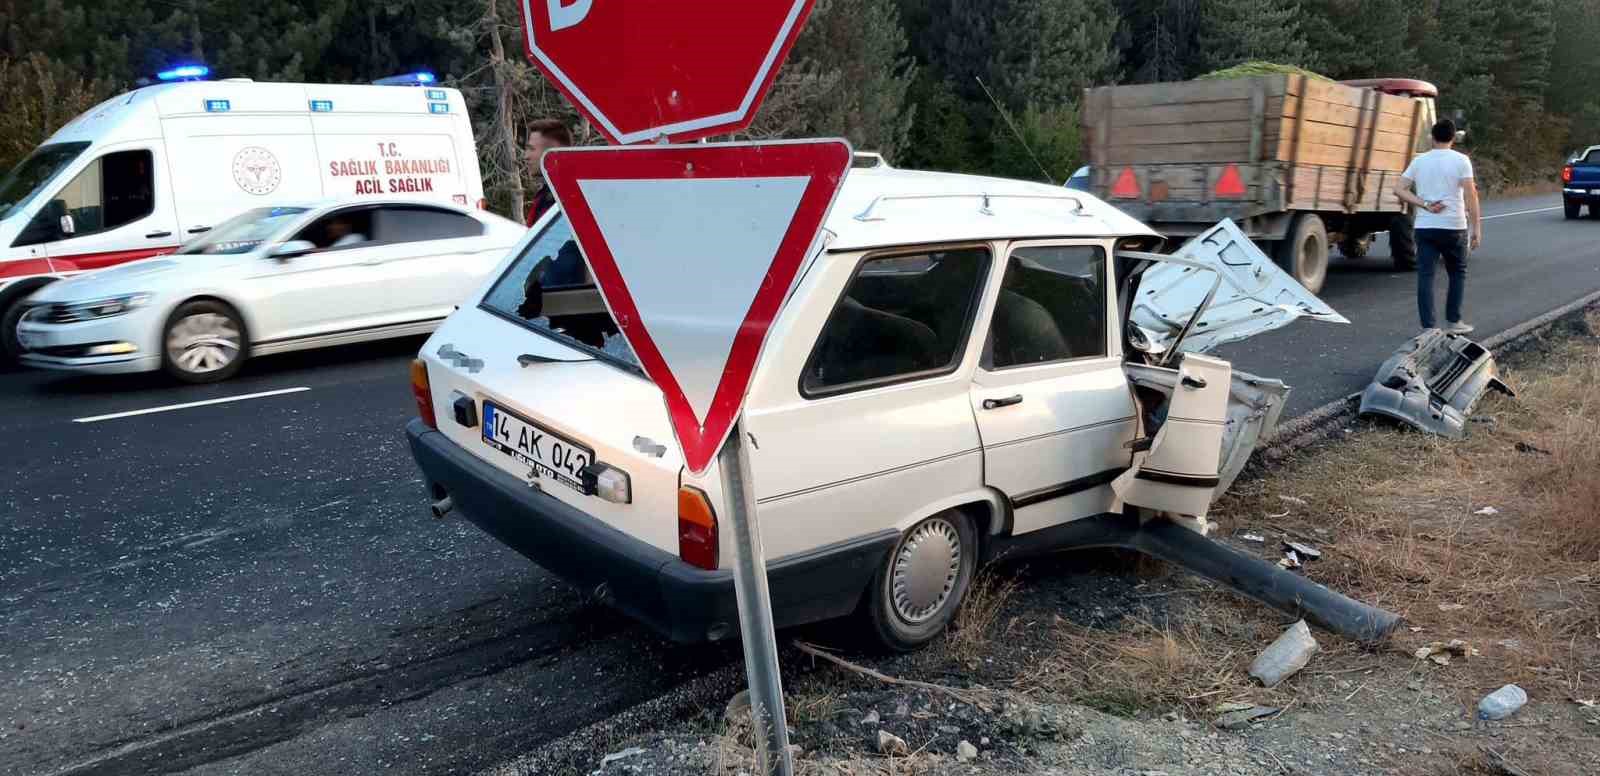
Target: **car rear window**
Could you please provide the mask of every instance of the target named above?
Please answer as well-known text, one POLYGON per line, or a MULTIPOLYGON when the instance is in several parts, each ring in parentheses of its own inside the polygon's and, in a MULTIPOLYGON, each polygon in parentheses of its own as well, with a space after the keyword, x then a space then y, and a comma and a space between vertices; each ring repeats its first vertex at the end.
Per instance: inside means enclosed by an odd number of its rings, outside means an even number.
POLYGON ((1588 150, 1581 162, 1585 164, 1600 164, 1600 148, 1595 148, 1588 150))
POLYGON ((589 279, 587 269, 566 219, 559 213, 522 250, 484 297, 480 308, 546 336, 642 374, 637 359, 607 312, 599 292, 589 279))

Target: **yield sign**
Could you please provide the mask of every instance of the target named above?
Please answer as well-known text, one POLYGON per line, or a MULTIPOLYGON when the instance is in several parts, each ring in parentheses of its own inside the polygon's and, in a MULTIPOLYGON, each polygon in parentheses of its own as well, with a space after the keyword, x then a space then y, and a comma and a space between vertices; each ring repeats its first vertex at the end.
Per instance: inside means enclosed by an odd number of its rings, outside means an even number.
POLYGON ((610 313, 649 376, 663 392, 672 423, 690 471, 703 472, 720 449, 739 414, 767 333, 813 244, 849 168, 853 152, 845 140, 808 140, 787 142, 560 149, 544 155, 544 175, 567 218, 610 313))
POLYGON ((529 58, 613 144, 655 141, 664 136, 676 143, 739 130, 750 124, 811 10, 815 0, 675 0, 522 0, 526 51, 529 58))

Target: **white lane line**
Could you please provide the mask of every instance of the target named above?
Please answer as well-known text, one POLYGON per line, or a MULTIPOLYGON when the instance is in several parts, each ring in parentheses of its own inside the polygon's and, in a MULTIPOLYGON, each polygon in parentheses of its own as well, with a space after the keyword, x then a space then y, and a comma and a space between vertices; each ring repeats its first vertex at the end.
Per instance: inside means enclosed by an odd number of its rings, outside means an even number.
POLYGON ((1551 207, 1491 215, 1482 216, 1480 220, 1490 220, 1500 218, 1553 211, 1563 209, 1563 205, 1551 207))
POLYGON ((129 417, 167 412, 203 406, 221 404, 309 391, 309 386, 296 387, 215 399, 155 407, 124 412, 74 419, 74 423, 92 423, 129 417))

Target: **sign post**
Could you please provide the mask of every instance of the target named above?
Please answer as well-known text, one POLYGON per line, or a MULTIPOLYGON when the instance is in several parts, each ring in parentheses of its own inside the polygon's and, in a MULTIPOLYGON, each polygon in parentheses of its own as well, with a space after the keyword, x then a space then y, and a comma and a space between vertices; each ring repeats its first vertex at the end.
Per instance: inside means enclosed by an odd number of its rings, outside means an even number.
MULTIPOLYGON (((544 156, 544 176, 566 216, 611 315, 650 378, 661 388, 686 467, 699 475, 717 458, 733 534, 735 586, 756 733, 765 743, 762 773, 792 774, 773 622, 748 452, 740 420, 744 398, 771 325, 813 245, 851 162, 851 148, 842 139, 770 143, 557 150, 544 156)), ((529 59, 610 142, 620 145, 699 140, 748 128, 814 6, 815 0, 742 0, 736 3, 647 0, 522 0, 526 51, 529 59)))
POLYGON ((687 469, 701 475, 717 460, 733 540, 735 588, 756 734, 763 743, 763 773, 792 773, 772 612, 760 536, 750 454, 741 421, 744 401, 771 327, 807 258, 817 249, 820 230, 850 167, 852 149, 843 139, 770 142, 557 149, 544 155, 544 174, 570 226, 610 314, 647 374, 660 389, 687 469))
POLYGON ((775 631, 771 609, 765 561, 755 509, 757 503, 742 421, 737 421, 717 458, 733 527, 736 552, 734 574, 737 604, 751 703, 751 718, 757 740, 764 743, 760 773, 788 776, 794 771, 789 746, 775 631))

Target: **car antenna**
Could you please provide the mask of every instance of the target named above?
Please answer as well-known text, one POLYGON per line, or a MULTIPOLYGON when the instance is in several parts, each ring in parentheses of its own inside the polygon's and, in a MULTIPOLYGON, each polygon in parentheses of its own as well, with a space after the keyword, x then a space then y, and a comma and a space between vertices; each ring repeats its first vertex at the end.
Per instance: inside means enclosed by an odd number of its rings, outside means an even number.
POLYGON ((1053 186, 1056 182, 1028 144, 1023 135, 1012 119, 1009 113, 998 101, 979 76, 974 76, 977 82, 994 105, 1001 116, 1024 149, 1045 177, 1053 186))

